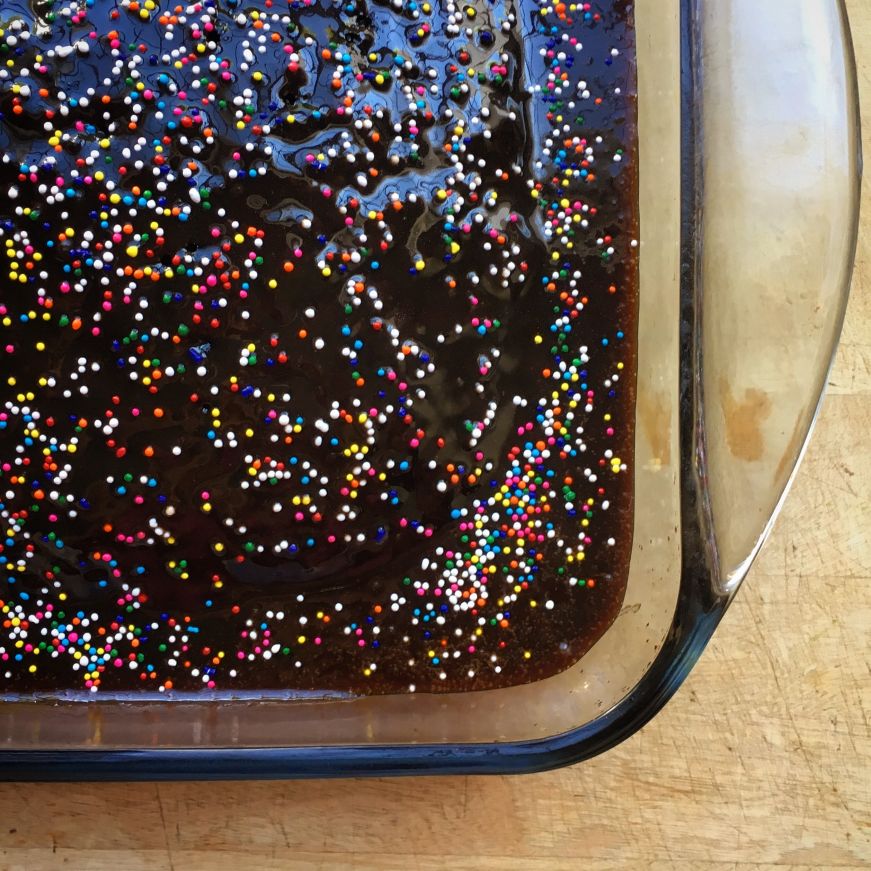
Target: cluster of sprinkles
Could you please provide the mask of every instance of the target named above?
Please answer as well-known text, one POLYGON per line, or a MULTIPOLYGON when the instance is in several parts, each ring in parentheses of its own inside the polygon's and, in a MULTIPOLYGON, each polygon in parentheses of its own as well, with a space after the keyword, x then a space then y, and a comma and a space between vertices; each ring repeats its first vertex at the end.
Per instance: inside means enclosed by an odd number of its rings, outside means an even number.
POLYGON ((567 667, 603 633, 621 605, 631 536, 631 469, 636 249, 631 3, 461 0, 6 0, 0 17, 0 692, 329 689, 371 692, 488 688, 536 679, 567 667))

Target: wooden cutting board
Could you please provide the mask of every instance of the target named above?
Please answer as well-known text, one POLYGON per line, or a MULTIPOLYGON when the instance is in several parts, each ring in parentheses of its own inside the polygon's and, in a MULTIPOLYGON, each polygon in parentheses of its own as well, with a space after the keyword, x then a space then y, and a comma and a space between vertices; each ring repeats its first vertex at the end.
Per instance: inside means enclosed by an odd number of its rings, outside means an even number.
MULTIPOLYGON (((775 532, 702 660, 674 700, 652 723, 618 749, 576 768, 523 778, 464 778, 278 783, 0 786, 0 870, 7 871, 54 869, 251 869, 486 869, 534 871, 624 868, 748 869, 871 868, 871 357, 871 179, 865 177, 865 207, 854 288, 843 341, 815 438, 775 532)), ((871 155, 871 1, 849 0, 866 115, 866 154, 871 155)))

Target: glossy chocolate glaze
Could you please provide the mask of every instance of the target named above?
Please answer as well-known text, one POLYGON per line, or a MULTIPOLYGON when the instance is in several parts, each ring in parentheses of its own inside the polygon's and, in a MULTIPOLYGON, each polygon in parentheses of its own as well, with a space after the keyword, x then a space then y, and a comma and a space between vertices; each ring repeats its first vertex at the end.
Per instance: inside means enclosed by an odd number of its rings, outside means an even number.
POLYGON ((0 243, 13 253, 0 267, 0 313, 8 322, 0 343, 0 506, 8 531, 1 579, 0 690, 13 692, 218 690, 442 691, 492 688, 541 679, 574 663, 611 624, 623 601, 632 535, 637 199, 631 2, 538 7, 534 4, 233 3, 121 5, 96 0, 92 5, 6 2, 0 8, 8 76, 0 81, 0 243))

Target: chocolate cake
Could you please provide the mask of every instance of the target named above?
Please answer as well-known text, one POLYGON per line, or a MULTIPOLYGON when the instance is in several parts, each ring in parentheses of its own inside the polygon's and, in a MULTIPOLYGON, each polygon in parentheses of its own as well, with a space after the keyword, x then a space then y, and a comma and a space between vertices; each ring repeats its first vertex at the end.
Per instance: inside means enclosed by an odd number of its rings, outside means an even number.
POLYGON ((0 694, 328 691, 367 693, 481 690, 538 680, 570 667, 603 634, 622 606, 632 542, 638 195, 632 2, 581 3, 417 0, 203 0, 3 0, 0 14, 0 694))

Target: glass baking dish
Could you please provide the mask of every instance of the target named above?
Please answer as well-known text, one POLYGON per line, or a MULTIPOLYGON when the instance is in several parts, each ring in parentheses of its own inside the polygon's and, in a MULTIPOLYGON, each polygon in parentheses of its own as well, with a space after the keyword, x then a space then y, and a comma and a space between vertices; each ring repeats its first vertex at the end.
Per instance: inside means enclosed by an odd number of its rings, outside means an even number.
POLYGON ((857 85, 845 9, 840 0, 808 0, 792 5, 774 0, 641 0, 636 4, 641 242, 634 541, 625 604, 611 628, 577 664, 560 674, 531 684, 481 692, 350 697, 244 697, 188 696, 167 701, 0 699, 0 779, 87 779, 246 778, 448 773, 530 772, 577 762, 609 748, 636 731, 660 709, 688 674, 735 594, 776 515, 807 443, 842 323, 858 231, 860 151, 857 85))

